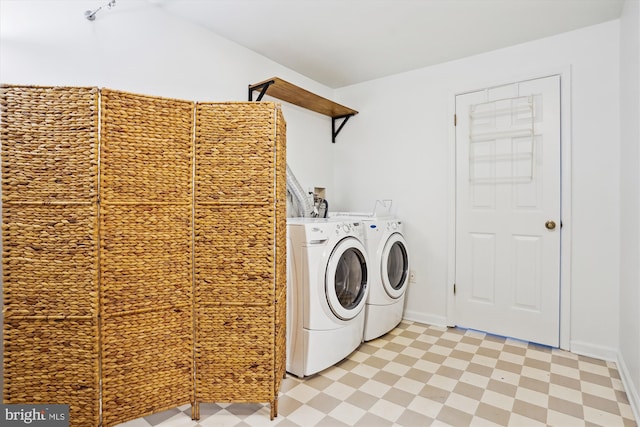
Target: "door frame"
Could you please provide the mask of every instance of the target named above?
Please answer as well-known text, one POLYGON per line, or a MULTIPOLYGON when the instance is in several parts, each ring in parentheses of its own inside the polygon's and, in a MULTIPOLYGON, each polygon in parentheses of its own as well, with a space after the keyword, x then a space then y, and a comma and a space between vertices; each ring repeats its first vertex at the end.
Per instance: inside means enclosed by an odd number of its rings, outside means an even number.
POLYGON ((520 76, 502 82, 475 83, 470 87, 452 91, 449 96, 449 109, 448 180, 449 199, 448 204, 448 216, 449 220, 447 229, 448 251, 447 257, 448 262, 446 302, 446 321, 448 326, 456 326, 454 290, 456 265, 456 219, 457 215, 456 200, 457 191, 456 162, 456 131, 454 120, 456 101, 457 96, 490 88, 494 88, 511 84, 554 76, 560 76, 560 110, 561 180, 560 279, 560 349, 570 350, 571 336, 571 269, 572 225, 571 221, 572 205, 571 132, 571 65, 559 69, 520 76))

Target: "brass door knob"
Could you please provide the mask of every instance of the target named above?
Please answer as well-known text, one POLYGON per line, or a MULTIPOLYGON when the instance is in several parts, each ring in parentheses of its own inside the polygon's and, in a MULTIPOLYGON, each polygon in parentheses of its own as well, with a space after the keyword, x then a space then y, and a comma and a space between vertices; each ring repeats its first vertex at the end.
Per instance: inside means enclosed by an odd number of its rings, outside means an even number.
POLYGON ((545 222, 545 226, 548 230, 552 230, 556 228, 556 223, 552 220, 550 220, 545 222))

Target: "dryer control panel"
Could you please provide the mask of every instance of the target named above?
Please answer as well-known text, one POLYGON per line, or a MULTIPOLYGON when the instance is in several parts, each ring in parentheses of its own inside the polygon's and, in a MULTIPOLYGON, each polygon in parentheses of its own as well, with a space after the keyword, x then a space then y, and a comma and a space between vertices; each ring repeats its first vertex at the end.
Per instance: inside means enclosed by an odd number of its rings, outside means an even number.
POLYGON ((390 231, 397 231, 401 229, 401 226, 402 222, 400 221, 387 221, 387 230, 390 231))

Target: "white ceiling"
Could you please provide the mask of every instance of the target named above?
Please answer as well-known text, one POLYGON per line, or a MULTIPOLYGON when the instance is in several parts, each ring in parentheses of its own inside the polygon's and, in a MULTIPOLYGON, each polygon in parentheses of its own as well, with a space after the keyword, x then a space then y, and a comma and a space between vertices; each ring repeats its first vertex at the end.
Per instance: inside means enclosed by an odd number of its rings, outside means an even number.
POLYGON ((183 17, 329 87, 336 88, 501 48, 619 18, 625 0, 209 0, 148 0, 171 13, 183 17))

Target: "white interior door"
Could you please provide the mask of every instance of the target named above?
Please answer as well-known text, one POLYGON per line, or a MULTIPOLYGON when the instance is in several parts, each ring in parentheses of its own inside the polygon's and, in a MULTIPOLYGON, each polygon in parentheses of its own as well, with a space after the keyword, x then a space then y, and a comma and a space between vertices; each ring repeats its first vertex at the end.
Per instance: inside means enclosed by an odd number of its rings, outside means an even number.
POLYGON ((560 76, 552 76, 456 96, 456 238, 455 315, 456 325, 552 346, 559 347, 560 291, 561 182, 560 159, 560 76))

